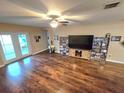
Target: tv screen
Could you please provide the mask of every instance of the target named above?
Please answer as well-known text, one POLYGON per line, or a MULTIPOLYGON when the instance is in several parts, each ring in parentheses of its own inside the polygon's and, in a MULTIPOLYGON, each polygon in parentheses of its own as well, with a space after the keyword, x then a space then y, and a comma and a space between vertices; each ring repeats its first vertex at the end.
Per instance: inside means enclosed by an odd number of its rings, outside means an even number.
POLYGON ((91 50, 92 49, 93 39, 94 36, 92 35, 70 35, 69 38, 69 47, 71 48, 82 49, 87 50, 91 50))

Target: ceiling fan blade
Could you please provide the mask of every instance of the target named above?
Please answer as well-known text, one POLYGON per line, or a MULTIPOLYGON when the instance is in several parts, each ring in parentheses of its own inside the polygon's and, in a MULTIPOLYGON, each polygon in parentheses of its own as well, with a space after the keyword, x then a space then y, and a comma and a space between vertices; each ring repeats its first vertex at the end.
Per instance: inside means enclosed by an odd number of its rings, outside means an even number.
POLYGON ((7 19, 8 23, 19 24, 17 23, 22 24, 43 24, 50 23, 51 19, 46 19, 38 17, 26 16, 10 16, 8 17, 0 17, 0 21, 3 23, 7 23, 6 22, 7 19))
POLYGON ((44 4, 39 0, 6 0, 9 1, 11 3, 12 3, 28 10, 29 10, 40 13, 47 13, 48 11, 48 10, 44 4))
POLYGON ((0 16, 0 19, 4 19, 7 20, 5 19, 16 20, 47 20, 41 17, 33 16, 0 16))
POLYGON ((63 19, 76 21, 79 22, 83 20, 85 20, 89 18, 91 16, 86 15, 82 15, 80 16, 63 16, 62 15, 63 19))
POLYGON ((9 18, 18 19, 16 18, 21 19, 39 19, 37 18, 44 20, 50 20, 52 18, 50 18, 45 14, 36 14, 31 16, 29 15, 24 15, 26 16, 20 15, 11 15, 7 16, 3 15, 0 15, 0 18, 9 18))
POLYGON ((41 17, 33 16, 0 16, 0 17, 4 18, 2 17, 7 18, 25 18, 23 19, 28 18, 39 18, 41 17))
POLYGON ((25 24, 35 24, 33 25, 40 24, 45 24, 50 22, 51 21, 47 19, 43 19, 39 17, 25 16, 7 16, 9 17, 5 16, 7 17, 3 16, 5 17, 0 17, 0 22, 5 23, 6 23, 6 19, 7 21, 7 23, 18 24, 24 25, 25 24))
POLYGON ((68 24, 69 23, 69 19, 68 21, 58 21, 59 23, 63 23, 68 24))

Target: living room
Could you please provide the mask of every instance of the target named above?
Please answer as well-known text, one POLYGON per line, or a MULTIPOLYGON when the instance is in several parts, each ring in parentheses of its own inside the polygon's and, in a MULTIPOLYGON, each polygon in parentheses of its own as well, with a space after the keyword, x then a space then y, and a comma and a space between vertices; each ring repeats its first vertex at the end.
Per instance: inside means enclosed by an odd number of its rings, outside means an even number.
POLYGON ((93 0, 95 1, 87 0, 36 0, 1 0, 0 3, 0 93, 123 93, 124 91, 124 32, 124 11, 123 13, 124 5, 124 0, 93 0))

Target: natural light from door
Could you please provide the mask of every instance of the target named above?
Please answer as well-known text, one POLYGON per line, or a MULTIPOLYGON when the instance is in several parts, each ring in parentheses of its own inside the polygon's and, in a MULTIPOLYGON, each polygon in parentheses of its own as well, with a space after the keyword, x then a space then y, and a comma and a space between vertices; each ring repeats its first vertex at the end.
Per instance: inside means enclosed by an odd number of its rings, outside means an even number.
POLYGON ((29 51, 28 47, 27 38, 25 34, 21 34, 19 35, 18 36, 19 42, 21 50, 22 55, 30 54, 29 53, 29 51))
POLYGON ((14 49, 12 40, 11 35, 0 35, 0 40, 3 50, 5 57, 6 60, 10 60, 16 58, 15 50, 14 49))

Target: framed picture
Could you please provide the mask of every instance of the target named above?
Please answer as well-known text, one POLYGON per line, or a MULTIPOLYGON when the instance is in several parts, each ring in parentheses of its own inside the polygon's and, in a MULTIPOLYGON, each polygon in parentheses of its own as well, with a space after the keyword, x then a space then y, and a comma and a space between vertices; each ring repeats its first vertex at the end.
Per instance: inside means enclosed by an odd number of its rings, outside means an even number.
POLYGON ((121 41, 121 36, 112 36, 111 39, 111 41, 121 41))
POLYGON ((35 38, 36 42, 40 42, 39 41, 41 38, 41 36, 34 36, 34 40, 35 38))

